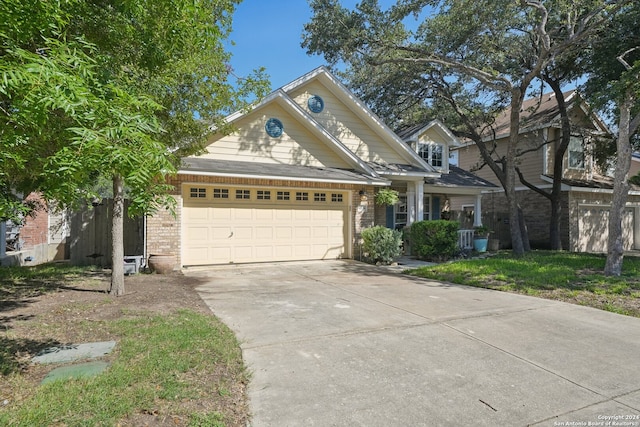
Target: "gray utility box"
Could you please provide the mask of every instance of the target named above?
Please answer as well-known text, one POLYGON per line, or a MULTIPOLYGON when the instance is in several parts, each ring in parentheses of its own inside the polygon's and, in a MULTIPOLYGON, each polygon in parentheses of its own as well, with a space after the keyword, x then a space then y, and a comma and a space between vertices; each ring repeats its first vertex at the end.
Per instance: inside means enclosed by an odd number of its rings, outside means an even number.
POLYGON ((141 270, 144 265, 144 255, 138 256, 124 256, 124 275, 137 274, 141 270))

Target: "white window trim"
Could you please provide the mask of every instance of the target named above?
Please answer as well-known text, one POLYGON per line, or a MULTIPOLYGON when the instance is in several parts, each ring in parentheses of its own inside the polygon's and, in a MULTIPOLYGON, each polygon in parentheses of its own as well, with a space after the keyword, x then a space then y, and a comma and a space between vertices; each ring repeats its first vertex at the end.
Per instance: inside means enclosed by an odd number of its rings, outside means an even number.
POLYGON ((446 144, 434 142, 422 142, 418 141, 417 143, 416 150, 417 154, 430 165, 434 167, 434 168, 448 170, 448 157, 449 155, 446 144), (441 165, 437 166, 433 165, 433 151, 435 147, 441 147, 441 165), (426 148, 426 157, 424 157, 421 151, 422 147, 426 148))
MULTIPOLYGON (((567 148, 567 165, 569 169, 576 170, 580 170, 582 171, 586 169, 586 151, 582 141, 580 137, 571 136, 571 139, 568 147, 567 148), (572 166, 571 157, 572 149, 572 143, 578 140, 581 148, 582 160, 582 166, 572 166)), ((577 150, 573 150, 573 152, 577 152, 577 150)))

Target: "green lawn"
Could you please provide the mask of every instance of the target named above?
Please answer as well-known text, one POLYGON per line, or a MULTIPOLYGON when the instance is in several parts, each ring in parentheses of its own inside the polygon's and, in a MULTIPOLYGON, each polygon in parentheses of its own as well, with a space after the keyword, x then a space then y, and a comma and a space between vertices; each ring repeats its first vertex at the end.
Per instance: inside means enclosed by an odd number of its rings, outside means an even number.
POLYGON ((501 252, 494 256, 485 258, 451 262, 409 271, 411 275, 454 283, 524 294, 576 303, 622 314, 640 317, 640 258, 632 257, 625 257, 622 277, 606 277, 603 273, 605 259, 603 255, 544 251, 533 251, 520 258, 514 258, 509 252, 501 252))
MULTIPOLYGON (((0 425, 13 426, 73 425, 110 426, 116 425, 124 418, 141 410, 153 413, 159 401, 188 402, 197 402, 201 399, 209 400, 211 395, 222 395, 229 393, 228 384, 215 381, 221 369, 232 371, 232 376, 246 376, 237 341, 232 333, 215 318, 184 310, 168 316, 143 317, 121 320, 101 325, 121 337, 115 357, 109 369, 97 377, 46 384, 34 389, 20 403, 0 412, 0 425)), ((223 416, 215 411, 204 411, 195 404, 191 413, 184 414, 189 420, 183 425, 204 426, 225 426, 223 416)), ((19 389, 20 375, 7 375, 3 380, 19 389)))
MULTIPOLYGON (((179 302, 166 308, 173 295, 169 293, 149 295, 144 289, 153 291, 159 278, 153 275, 139 275, 130 287, 128 296, 114 298, 98 290, 107 288, 108 278, 99 269, 73 267, 61 265, 45 265, 25 268, 0 268, 0 383, 0 426, 106 426, 125 425, 168 425, 217 427, 234 425, 245 415, 244 388, 249 379, 249 374, 244 365, 239 344, 233 332, 214 316, 188 309, 174 308, 179 302), (72 330, 86 342, 114 339, 118 343, 113 353, 105 358, 111 363, 107 370, 95 377, 62 380, 40 385, 41 378, 54 367, 46 365, 31 365, 24 355, 57 343, 53 337, 61 330, 72 330), (142 295, 147 302, 139 305, 126 302, 134 294, 142 295), (85 290, 62 298, 54 298, 70 288, 85 290), (26 314, 16 316, 10 311, 14 309, 27 308, 26 314), (110 310, 97 310, 103 305, 108 305, 110 310), (149 311, 154 307, 162 312, 149 311), (142 283, 151 283, 142 289, 142 283)), ((167 280, 174 286, 179 286, 180 275, 167 280)))

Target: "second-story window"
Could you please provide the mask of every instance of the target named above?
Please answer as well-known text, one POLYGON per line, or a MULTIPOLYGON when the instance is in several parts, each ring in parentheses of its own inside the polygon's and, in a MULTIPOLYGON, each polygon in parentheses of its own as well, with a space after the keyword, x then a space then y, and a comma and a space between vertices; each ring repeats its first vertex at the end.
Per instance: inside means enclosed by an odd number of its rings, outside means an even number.
POLYGON ((443 145, 439 144, 432 144, 418 143, 418 154, 428 163, 432 166, 437 167, 443 167, 443 155, 444 149, 443 145))
POLYGON ((582 138, 572 136, 569 143, 568 152, 568 164, 569 168, 578 169, 585 169, 585 156, 583 142, 582 138))

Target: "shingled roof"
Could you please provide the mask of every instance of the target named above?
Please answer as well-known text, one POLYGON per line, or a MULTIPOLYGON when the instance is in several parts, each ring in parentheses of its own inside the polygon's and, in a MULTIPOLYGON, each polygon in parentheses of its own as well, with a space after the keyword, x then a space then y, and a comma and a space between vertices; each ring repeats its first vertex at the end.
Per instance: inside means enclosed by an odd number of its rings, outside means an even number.
MULTIPOLYGON (((554 93, 548 93, 541 96, 524 100, 521 110, 520 131, 522 133, 549 126, 549 125, 559 121, 559 107, 554 93)), ((507 108, 500 113, 496 118, 494 123, 491 128, 491 132, 495 132, 496 137, 504 137, 510 133, 510 119, 511 109, 507 108)), ((564 92, 565 101, 570 110, 577 94, 575 90, 564 92)))
POLYGON ((487 189, 496 189, 498 186, 474 174, 451 164, 449 168, 449 173, 442 174, 440 178, 425 180, 425 183, 433 186, 450 188, 461 187, 471 187, 487 189))

